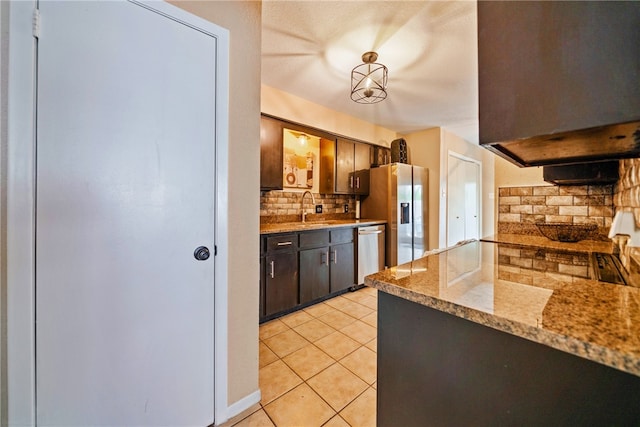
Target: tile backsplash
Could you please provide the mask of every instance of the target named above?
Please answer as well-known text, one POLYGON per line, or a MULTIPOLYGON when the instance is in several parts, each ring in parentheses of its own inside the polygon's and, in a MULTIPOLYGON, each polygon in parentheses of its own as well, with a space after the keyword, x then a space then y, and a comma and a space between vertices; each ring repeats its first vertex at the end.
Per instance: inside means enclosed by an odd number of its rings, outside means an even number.
POLYGON ((640 159, 626 159, 620 161, 619 172, 620 179, 619 179, 614 196, 614 203, 616 210, 626 210, 633 211, 637 226, 640 226, 640 159))
MULTIPOLYGON (((276 190, 271 191, 261 191, 260 196, 260 213, 261 221, 265 221, 268 218, 272 219, 277 216, 284 222, 300 220, 295 218, 301 216, 301 198, 303 193, 299 192, 291 192, 276 190)), ((322 205, 322 214, 326 216, 339 214, 344 215, 344 205, 348 205, 348 212, 346 215, 350 217, 355 215, 356 203, 356 196, 346 195, 323 194, 313 193, 316 205, 322 205)), ((305 211, 311 216, 315 212, 311 198, 307 196, 305 199, 305 211)))
POLYGON ((504 233, 541 235, 534 223, 538 222, 576 224, 592 223, 598 226, 599 234, 598 238, 605 239, 611 225, 614 213, 614 187, 610 185, 557 186, 541 186, 505 187, 499 188, 498 208, 498 232, 504 233))

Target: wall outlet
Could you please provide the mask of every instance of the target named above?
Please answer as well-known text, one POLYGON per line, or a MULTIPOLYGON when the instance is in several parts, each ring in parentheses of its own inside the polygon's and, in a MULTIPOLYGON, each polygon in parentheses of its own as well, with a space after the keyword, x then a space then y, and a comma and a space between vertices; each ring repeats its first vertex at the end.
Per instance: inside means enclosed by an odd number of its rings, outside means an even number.
POLYGON ((348 213, 349 211, 349 206, 348 204, 344 204, 344 213, 348 213))
POLYGON ((321 214, 322 212, 322 205, 315 205, 315 213, 317 214, 321 214))

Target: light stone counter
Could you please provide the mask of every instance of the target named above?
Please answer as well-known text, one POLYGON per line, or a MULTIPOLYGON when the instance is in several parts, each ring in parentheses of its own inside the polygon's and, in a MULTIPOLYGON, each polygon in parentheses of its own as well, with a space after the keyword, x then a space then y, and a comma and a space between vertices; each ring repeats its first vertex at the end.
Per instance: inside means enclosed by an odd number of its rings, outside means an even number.
POLYGON ((569 254, 541 248, 527 248, 506 244, 473 241, 366 277, 364 284, 386 293, 517 336, 615 368, 640 377, 640 288, 598 282, 584 277, 589 270, 580 254, 569 254), (573 260, 576 265, 557 268, 573 260))
POLYGON ((614 249, 614 243, 610 240, 605 241, 593 240, 583 240, 576 243, 555 241, 549 239, 543 236, 518 234, 499 233, 491 236, 484 237, 480 240, 490 242, 516 244, 526 246, 531 246, 575 252, 589 252, 612 253, 614 249))
POLYGON ((329 220, 324 220, 301 222, 268 223, 260 225, 260 234, 262 235, 289 232, 296 232, 314 230, 347 227, 357 227, 373 225, 386 224, 386 221, 374 219, 333 219, 329 220))

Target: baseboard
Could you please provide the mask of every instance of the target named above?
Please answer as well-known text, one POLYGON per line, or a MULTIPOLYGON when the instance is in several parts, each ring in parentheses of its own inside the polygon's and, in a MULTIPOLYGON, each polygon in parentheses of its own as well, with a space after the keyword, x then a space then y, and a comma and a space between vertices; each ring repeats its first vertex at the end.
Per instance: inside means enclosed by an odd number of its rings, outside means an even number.
POLYGON ((261 398, 261 393, 259 389, 254 392, 235 402, 226 408, 226 411, 224 411, 224 419, 218 419, 215 424, 218 425, 225 423, 225 422, 250 408, 254 405, 260 402, 261 398))

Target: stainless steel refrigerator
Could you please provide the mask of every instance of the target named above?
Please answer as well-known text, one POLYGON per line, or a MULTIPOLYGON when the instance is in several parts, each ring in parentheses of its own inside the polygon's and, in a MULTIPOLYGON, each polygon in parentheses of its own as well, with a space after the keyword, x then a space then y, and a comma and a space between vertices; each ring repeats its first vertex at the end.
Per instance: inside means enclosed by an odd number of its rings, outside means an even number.
POLYGON ((370 170, 370 191, 368 196, 361 201, 361 218, 385 219, 387 221, 385 258, 387 267, 399 265, 422 257, 428 246, 428 170, 421 167, 400 163, 387 164, 370 170))

